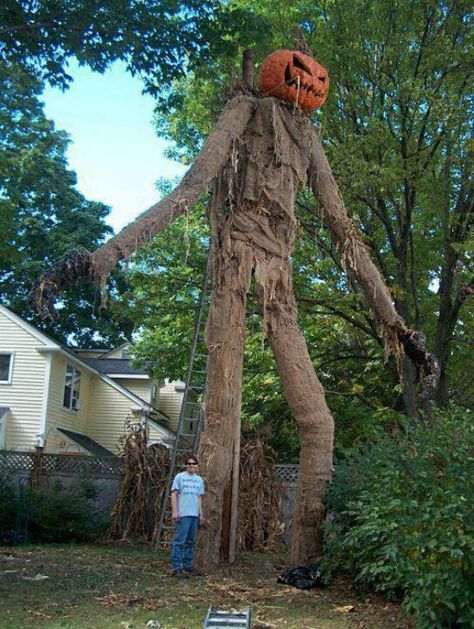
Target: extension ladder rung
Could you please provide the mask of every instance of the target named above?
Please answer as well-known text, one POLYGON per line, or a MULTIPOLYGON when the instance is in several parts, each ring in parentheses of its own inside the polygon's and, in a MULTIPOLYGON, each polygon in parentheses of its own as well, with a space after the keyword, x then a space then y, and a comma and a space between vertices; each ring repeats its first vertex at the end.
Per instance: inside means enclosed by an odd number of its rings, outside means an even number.
POLYGON ((214 610, 210 605, 203 625, 203 629, 227 629, 231 627, 245 629, 250 629, 251 625, 251 609, 248 607, 241 611, 231 610, 214 610))
POLYGON ((209 269, 209 264, 203 279, 198 309, 196 314, 193 341, 190 355, 184 395, 174 443, 171 455, 171 463, 166 487, 162 500, 155 548, 166 542, 161 540, 163 531, 169 529, 165 522, 166 514, 170 512, 169 507, 172 483, 176 472, 182 469, 182 465, 176 463, 177 456, 183 454, 190 455, 195 453, 204 421, 203 404, 204 393, 206 388, 205 384, 192 384, 195 379, 202 381, 207 372, 199 361, 205 358, 207 366, 207 354, 202 353, 202 334, 205 324, 204 310, 209 303, 209 283, 208 279, 209 269), (179 440, 183 437, 191 438, 192 447, 182 448, 179 440), (198 394, 202 393, 199 402, 189 400, 190 393, 198 394), (193 414, 196 407, 200 410, 197 417, 189 417, 188 414, 193 414))

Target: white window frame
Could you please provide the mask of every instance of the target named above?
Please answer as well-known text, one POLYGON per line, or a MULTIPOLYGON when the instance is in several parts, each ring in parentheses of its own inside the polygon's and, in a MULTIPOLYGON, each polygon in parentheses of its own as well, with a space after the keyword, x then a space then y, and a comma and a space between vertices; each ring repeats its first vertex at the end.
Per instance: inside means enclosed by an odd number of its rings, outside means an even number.
POLYGON ((0 380, 0 384, 3 385, 10 385, 12 381, 13 366, 14 358, 14 352, 2 351, 0 351, 0 355, 5 355, 10 356, 9 371, 7 380, 0 380))
POLYGON ((76 407, 73 407, 73 395, 74 389, 73 387, 76 375, 77 373, 79 376, 79 383, 82 378, 82 371, 78 369, 73 365, 69 363, 66 363, 65 373, 64 378, 64 383, 62 397, 62 408, 68 411, 73 413, 77 413, 80 409, 80 386, 79 389, 79 394, 77 398, 77 402, 76 407), (64 397, 66 386, 68 367, 72 370, 71 391, 69 406, 64 403, 64 397))

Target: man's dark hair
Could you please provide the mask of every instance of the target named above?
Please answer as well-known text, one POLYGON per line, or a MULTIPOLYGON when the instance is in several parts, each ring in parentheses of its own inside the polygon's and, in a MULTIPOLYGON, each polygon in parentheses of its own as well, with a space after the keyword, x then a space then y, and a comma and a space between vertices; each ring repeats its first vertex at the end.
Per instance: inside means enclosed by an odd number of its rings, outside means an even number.
POLYGON ((198 464, 198 462, 197 457, 196 457, 193 455, 188 457, 187 458, 185 462, 186 464, 190 462, 191 461, 197 464, 198 464))

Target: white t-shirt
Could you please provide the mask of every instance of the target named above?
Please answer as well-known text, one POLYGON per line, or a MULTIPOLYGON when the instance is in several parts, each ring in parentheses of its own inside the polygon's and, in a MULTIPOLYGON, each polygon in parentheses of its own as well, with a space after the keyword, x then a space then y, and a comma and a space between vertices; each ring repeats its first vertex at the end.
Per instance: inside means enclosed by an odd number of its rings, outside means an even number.
POLYGON ((186 471, 178 473, 174 479, 172 486, 172 491, 177 491, 178 505, 178 512, 180 517, 192 516, 197 517, 199 514, 199 506, 198 497, 204 494, 204 482, 201 476, 197 474, 191 474, 186 471))

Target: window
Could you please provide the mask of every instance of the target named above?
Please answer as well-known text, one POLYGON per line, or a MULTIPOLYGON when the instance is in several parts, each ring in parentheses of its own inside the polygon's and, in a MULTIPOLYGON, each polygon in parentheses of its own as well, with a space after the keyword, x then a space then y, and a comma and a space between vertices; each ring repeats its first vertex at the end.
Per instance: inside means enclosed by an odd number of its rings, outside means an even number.
POLYGON ((63 406, 69 410, 78 411, 79 409, 80 382, 81 376, 81 372, 68 364, 66 368, 65 386, 64 389, 63 406))
POLYGON ((13 353, 7 352, 0 352, 0 384, 10 384, 11 382, 13 362, 13 353))

